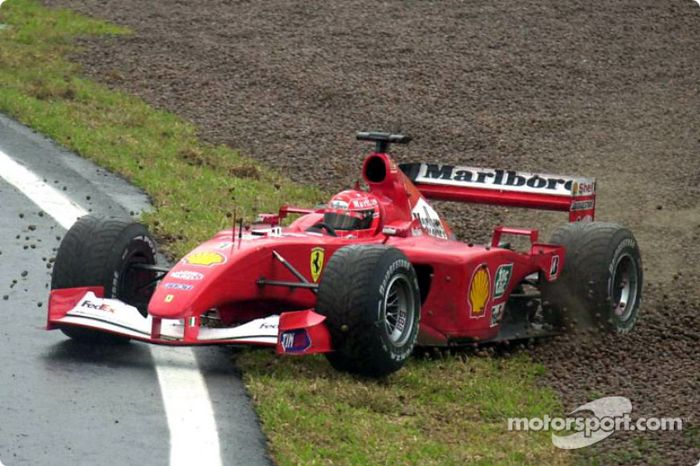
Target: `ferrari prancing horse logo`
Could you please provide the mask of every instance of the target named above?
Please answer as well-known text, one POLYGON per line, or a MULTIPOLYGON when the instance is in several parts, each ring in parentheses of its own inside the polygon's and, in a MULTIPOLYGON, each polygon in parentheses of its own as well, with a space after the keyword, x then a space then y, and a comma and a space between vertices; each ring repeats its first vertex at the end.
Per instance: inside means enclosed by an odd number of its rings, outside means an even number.
POLYGON ((324 248, 316 247, 311 250, 310 259, 310 264, 311 276, 314 282, 317 282, 320 276, 323 269, 325 252, 324 248))

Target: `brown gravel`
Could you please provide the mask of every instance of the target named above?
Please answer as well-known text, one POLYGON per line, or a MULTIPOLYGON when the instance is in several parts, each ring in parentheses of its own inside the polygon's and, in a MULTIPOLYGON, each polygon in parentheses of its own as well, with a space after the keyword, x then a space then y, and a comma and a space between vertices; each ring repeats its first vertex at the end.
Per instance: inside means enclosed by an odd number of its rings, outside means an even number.
MULTIPOLYGON (((599 179, 599 218, 624 223, 634 231, 642 248, 647 282, 641 320, 634 334, 623 337, 566 337, 531 350, 550 370, 549 383, 562 393, 567 409, 599 396, 618 395, 631 398, 636 416, 682 416, 686 423, 683 433, 618 434, 582 454, 605 464, 695 464, 700 458, 700 291, 700 245, 700 7, 692 0, 637 0, 492 2, 487 0, 455 1, 284 0, 263 2, 207 0, 201 2, 114 0, 105 1, 45 0, 47 5, 68 7, 133 28, 132 37, 85 42, 86 50, 79 58, 88 74, 111 86, 129 91, 197 123, 204 139, 228 144, 286 173, 298 182, 317 183, 332 192, 356 179, 364 146, 354 141, 354 130, 401 130, 416 138, 408 148, 397 149, 399 159, 453 162, 594 176, 599 179)), ((463 236, 483 240, 497 221, 542 226, 546 232, 564 216, 453 205, 442 206, 463 236)))

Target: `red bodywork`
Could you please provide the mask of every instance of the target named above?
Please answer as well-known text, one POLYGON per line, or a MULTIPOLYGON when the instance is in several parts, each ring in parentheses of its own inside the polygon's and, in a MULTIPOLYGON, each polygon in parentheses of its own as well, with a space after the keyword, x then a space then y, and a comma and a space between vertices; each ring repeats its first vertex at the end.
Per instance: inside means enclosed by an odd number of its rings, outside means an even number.
MULTIPOLYGON (((511 293, 528 275, 537 274, 547 280, 555 280, 563 267, 563 248, 539 243, 537 230, 496 227, 489 245, 474 245, 456 241, 448 225, 427 203, 426 198, 570 211, 570 220, 592 219, 594 211, 594 183, 581 194, 571 187, 569 195, 540 193, 476 186, 444 185, 422 182, 420 175, 410 177, 384 153, 373 152, 364 161, 362 173, 369 190, 380 201, 381 221, 375 230, 337 238, 322 231, 306 231, 323 218, 323 209, 312 210, 283 207, 279 213, 260 216, 264 223, 241 231, 237 229, 221 231, 178 261, 157 286, 148 306, 150 332, 129 337, 154 343, 179 345, 249 343, 275 345, 281 353, 304 354, 333 350, 323 316, 313 312, 316 297, 314 285, 322 279, 323 267, 338 249, 351 244, 380 243, 401 249, 417 271, 422 298, 419 345, 444 345, 461 341, 483 341, 497 337, 505 304, 511 293), (201 318, 212 309, 216 311, 220 327, 234 327, 280 313, 276 342, 241 338, 202 338, 201 318), (499 246, 502 235, 523 235, 529 237, 531 244, 529 251, 521 252, 499 246), (161 322, 178 321, 184 327, 181 336, 167 338, 161 334, 161 322), (488 292, 473 298, 469 290, 477 275, 488 278, 488 292), (290 213, 302 215, 285 228, 277 226, 290 213), (575 203, 585 201, 584 210, 574 208, 575 203), (284 286, 285 282, 302 286, 284 286)), ((66 289, 52 291, 49 310, 48 326, 79 325, 65 320, 68 311, 82 299, 87 289, 66 289)), ((98 297, 102 289, 91 289, 98 297)))

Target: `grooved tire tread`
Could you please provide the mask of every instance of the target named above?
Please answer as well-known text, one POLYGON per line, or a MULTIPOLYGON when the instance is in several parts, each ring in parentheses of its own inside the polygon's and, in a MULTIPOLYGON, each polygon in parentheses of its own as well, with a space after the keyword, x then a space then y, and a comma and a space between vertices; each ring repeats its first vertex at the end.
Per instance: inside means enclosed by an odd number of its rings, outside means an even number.
MULTIPOLYGON (((372 312, 376 300, 377 274, 381 269, 382 260, 405 259, 404 255, 398 250, 381 245, 351 245, 336 251, 327 265, 319 287, 316 309, 319 313, 326 316, 326 322, 330 331, 335 351, 326 355, 332 366, 339 370, 372 377, 384 376, 399 369, 405 361, 393 360, 386 355, 379 334, 382 330, 372 312)), ((420 312, 418 307, 415 312, 416 316, 414 332, 417 336, 418 321, 420 312)), ((414 291, 414 302, 420 303, 417 285, 414 291)), ((416 284, 415 273, 411 266, 412 280, 416 284)), ((415 342, 415 338, 411 338, 411 350, 415 342)))
MULTIPOLYGON (((138 234, 148 234, 143 226, 128 219, 110 218, 94 215, 87 215, 79 219, 68 231, 62 241, 57 253, 52 275, 51 289, 91 286, 102 286, 105 290, 105 298, 116 298, 117 290, 113 290, 113 278, 114 270, 110 266, 115 254, 115 249, 121 239, 138 234)), ((104 343, 122 343, 128 341, 128 338, 77 327, 66 327, 60 329, 67 335, 77 340, 104 343)))
POLYGON ((612 254, 619 243, 626 239, 635 239, 630 231, 614 223, 590 222, 578 222, 568 224, 558 229, 553 233, 549 242, 565 246, 566 251, 563 269, 559 278, 555 282, 543 284, 542 291, 545 314, 551 322, 558 326, 569 327, 580 324, 602 328, 621 333, 628 331, 636 319, 641 291, 642 272, 638 249, 635 248, 635 258, 639 265, 639 294, 629 327, 625 329, 615 325, 611 320, 611 296, 608 281, 610 277, 609 267, 613 259, 612 254))

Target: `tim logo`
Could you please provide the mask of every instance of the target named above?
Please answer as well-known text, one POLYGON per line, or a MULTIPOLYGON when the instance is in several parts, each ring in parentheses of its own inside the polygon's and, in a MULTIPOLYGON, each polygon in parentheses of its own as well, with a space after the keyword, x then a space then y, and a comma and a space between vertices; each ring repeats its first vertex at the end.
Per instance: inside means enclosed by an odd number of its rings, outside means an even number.
POLYGON ((294 341, 294 334, 290 332, 288 332, 281 335, 281 342, 284 349, 288 350, 293 347, 294 341))
POLYGON ((287 353, 299 353, 304 351, 311 346, 311 340, 305 329, 298 329, 296 330, 286 331, 280 335, 280 341, 283 351, 287 353))

